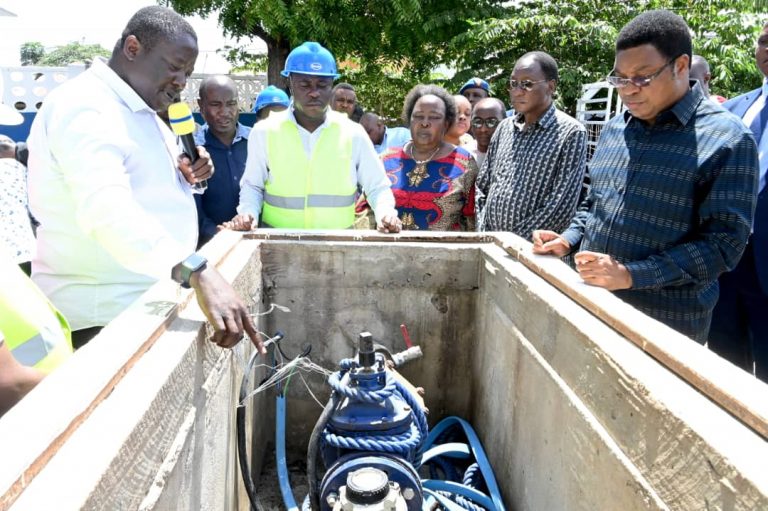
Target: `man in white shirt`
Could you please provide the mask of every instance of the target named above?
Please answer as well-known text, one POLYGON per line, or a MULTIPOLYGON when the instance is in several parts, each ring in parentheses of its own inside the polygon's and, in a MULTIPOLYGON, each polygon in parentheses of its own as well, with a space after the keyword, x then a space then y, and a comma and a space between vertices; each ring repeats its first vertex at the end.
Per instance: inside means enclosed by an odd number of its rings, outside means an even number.
POLYGON ((329 108, 334 78, 338 77, 334 58, 328 50, 314 42, 306 42, 293 50, 288 57, 283 75, 288 77, 294 100, 287 111, 274 113, 265 121, 254 126, 248 141, 248 157, 242 181, 238 214, 227 226, 239 230, 250 230, 258 218, 262 226, 298 229, 343 229, 352 227, 355 218, 354 207, 358 187, 362 188, 375 213, 378 229, 383 232, 399 232, 401 228, 388 178, 368 136, 361 126, 329 108))
POLYGON ((197 239, 197 219, 191 185, 213 174, 208 155, 201 147, 201 158, 191 166, 186 158, 180 159, 175 137, 154 112, 165 110, 184 87, 199 53, 195 31, 181 16, 169 9, 154 6, 140 9, 129 21, 108 62, 96 61, 88 71, 52 90, 36 117, 30 133, 30 208, 39 222, 37 254, 33 261, 33 279, 72 324, 74 345, 79 348, 158 280, 172 276, 183 285, 195 288, 200 306, 215 329, 213 341, 223 347, 233 346, 246 332, 261 349, 261 343, 242 300, 216 270, 194 251, 197 239))
POLYGON ((383 154, 387 149, 402 147, 411 139, 411 134, 409 129, 404 127, 387 127, 377 114, 373 112, 365 112, 360 119, 360 124, 365 130, 374 145, 374 148, 378 154, 383 154))

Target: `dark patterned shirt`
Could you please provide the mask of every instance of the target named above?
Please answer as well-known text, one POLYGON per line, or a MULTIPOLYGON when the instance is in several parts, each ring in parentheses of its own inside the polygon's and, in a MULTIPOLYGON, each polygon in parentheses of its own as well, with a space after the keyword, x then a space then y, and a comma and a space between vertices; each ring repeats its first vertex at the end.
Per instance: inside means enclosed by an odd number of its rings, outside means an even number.
POLYGON ((758 163, 755 143, 748 129, 736 117, 703 96, 697 84, 670 109, 659 114, 654 125, 648 125, 626 113, 609 120, 601 134, 590 168, 591 188, 571 225, 563 235, 575 249, 609 254, 625 265, 632 277, 633 288, 614 292, 617 296, 658 320, 701 342, 706 340, 713 308, 718 298, 717 276, 734 267, 740 258, 749 235, 756 201, 758 163))
POLYGON ((576 210, 582 185, 586 162, 586 129, 576 120, 555 108, 554 103, 539 121, 528 127, 523 127, 521 115, 506 119, 499 125, 489 145, 487 155, 478 177, 476 198, 478 213, 478 231, 510 231, 530 240, 533 229, 547 229, 559 232, 567 227, 576 210))

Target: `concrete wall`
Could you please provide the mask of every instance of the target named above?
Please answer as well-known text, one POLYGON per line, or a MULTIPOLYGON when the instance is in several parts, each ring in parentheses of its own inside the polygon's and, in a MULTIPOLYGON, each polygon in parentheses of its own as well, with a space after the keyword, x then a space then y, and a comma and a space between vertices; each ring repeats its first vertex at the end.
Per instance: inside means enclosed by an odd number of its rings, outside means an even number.
MULTIPOLYGON (((243 296, 254 296, 254 308, 264 311, 274 303, 290 308, 260 318, 258 328, 268 333, 285 332, 284 351, 293 356, 311 343, 313 362, 334 370, 339 359, 351 356, 358 332, 370 330, 378 342, 399 350, 404 346, 398 325, 406 323, 414 342, 422 346, 425 356, 402 371, 415 385, 424 386, 432 424, 453 413, 473 422, 492 461, 507 504, 513 510, 551 510, 768 509, 768 445, 763 438, 645 352, 650 348, 627 340, 636 335, 618 323, 628 321, 654 339, 656 353, 671 353, 688 362, 708 388, 731 388, 733 398, 761 417, 768 389, 684 337, 641 315, 606 292, 581 285, 568 268, 551 258, 533 258, 526 243, 513 237, 455 236, 452 244, 437 236, 411 235, 393 236, 334 234, 269 236, 241 241, 230 232, 207 247, 243 296), (556 288, 529 269, 559 283, 556 288)), ((250 350, 244 342, 231 352, 210 345, 202 315, 190 294, 160 284, 0 421, 0 510, 47 509, 249 509, 238 478, 234 440, 234 410, 242 370, 250 350)), ((304 458, 307 438, 320 410, 299 378, 293 378, 288 393, 288 461, 304 458)), ((270 460, 274 427, 273 393, 264 393, 253 399, 252 460, 257 473, 270 460)), ((323 377, 307 375, 306 384, 322 402, 329 394, 323 377)), ((262 482, 261 492, 274 489, 275 482, 262 482)))

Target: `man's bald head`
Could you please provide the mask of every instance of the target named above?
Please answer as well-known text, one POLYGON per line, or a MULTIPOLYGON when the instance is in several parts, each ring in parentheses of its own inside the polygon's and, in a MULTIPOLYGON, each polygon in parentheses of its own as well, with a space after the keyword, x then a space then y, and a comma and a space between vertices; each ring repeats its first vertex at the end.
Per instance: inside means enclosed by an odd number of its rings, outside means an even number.
POLYGON ((372 112, 365 112, 360 119, 360 124, 365 130, 374 145, 382 144, 386 128, 384 124, 376 113, 372 112))
POLYGON ((703 90, 705 96, 709 96, 709 84, 711 77, 710 67, 709 64, 705 58, 699 55, 693 55, 689 74, 690 79, 694 79, 698 81, 703 90))
POLYGON ((239 112, 237 87, 234 81, 226 76, 218 75, 205 78, 200 85, 198 103, 200 112, 208 126, 209 130, 225 145, 231 144, 236 134, 239 112))

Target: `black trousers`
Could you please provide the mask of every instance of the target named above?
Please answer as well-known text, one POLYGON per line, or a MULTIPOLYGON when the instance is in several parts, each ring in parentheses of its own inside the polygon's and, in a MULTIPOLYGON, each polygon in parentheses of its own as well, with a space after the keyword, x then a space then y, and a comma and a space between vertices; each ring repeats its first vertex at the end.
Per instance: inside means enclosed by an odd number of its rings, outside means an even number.
POLYGON ((750 243, 737 267, 731 272, 723 274, 719 279, 720 289, 720 298, 714 310, 708 345, 710 349, 740 367, 754 374, 763 381, 768 381, 768 293, 762 289, 757 275, 756 264, 768 264, 768 261, 756 261, 752 244, 750 243))
POLYGON ((78 330, 71 332, 73 348, 76 350, 80 348, 86 344, 101 331, 104 327, 97 326, 78 330))

